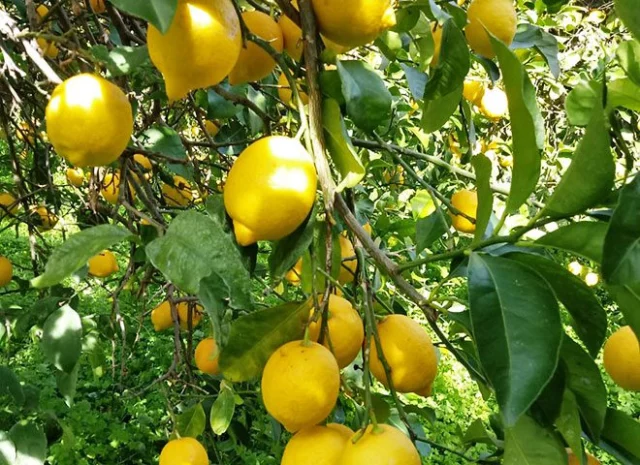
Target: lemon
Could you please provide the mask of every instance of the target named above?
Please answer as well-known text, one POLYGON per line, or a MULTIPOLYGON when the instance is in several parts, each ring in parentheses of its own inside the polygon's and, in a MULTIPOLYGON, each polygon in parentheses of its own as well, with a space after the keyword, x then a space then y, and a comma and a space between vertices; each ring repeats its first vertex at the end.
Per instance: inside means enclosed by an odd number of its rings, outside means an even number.
POLYGON ((36 9, 36 12, 39 20, 42 20, 49 12, 49 10, 47 6, 43 5, 39 5, 36 9))
MULTIPOLYGON (((457 192, 452 196, 451 201, 452 206, 469 217, 475 219, 476 217, 478 204, 477 193, 476 191, 462 190, 457 192)), ((460 215, 455 215, 450 212, 452 220, 453 227, 460 232, 469 233, 475 232, 475 224, 470 221, 466 218, 460 215)))
POLYGON ((36 223, 38 224, 38 230, 45 232, 51 230, 55 227, 58 222, 58 218, 55 214, 50 212, 45 206, 35 206, 30 209, 32 215, 35 216, 36 223))
POLYGON ((82 187, 84 183, 85 178, 84 177, 84 171, 80 168, 68 168, 66 171, 66 178, 70 185, 77 187, 82 187))
POLYGON ((36 40, 37 44, 43 55, 49 58, 53 59, 57 58, 58 54, 59 54, 59 50, 55 43, 42 38, 37 38, 36 40))
POLYGON ((517 20, 515 7, 512 0, 473 0, 469 5, 467 13, 468 23, 465 29, 465 34, 468 42, 473 51, 487 58, 492 58, 496 55, 491 45, 486 29, 506 45, 509 46, 512 42, 516 32, 517 20))
POLYGON ((233 220, 237 242, 245 247, 259 240, 278 240, 294 232, 307 217, 315 201, 317 178, 313 160, 298 140, 281 136, 272 136, 258 140, 245 149, 236 160, 228 175, 224 190, 224 202, 226 210, 233 220))
MULTIPOLYGON (((412 392, 424 395, 429 392, 437 372, 437 359, 435 349, 428 334, 417 322, 404 315, 391 315, 384 318, 377 326, 381 347, 385 358, 391 370, 391 376, 395 389, 399 392, 412 392)), ((371 343, 370 368, 374 376, 384 385, 388 387, 388 380, 382 363, 379 357, 375 341, 372 337, 371 343)))
POLYGON ((283 13, 278 20, 278 24, 282 31, 284 44, 284 49, 291 58, 298 62, 302 58, 303 48, 302 32, 299 26, 283 13))
POLYGON ((466 79, 464 82, 463 92, 463 96, 468 102, 479 106, 485 92, 484 85, 481 81, 470 79, 466 79))
MULTIPOLYGON (((281 100, 287 105, 291 106, 295 106, 295 102, 292 101, 293 93, 289 82, 283 72, 278 79, 278 95, 281 100)), ((298 90, 300 99, 304 105, 308 104, 309 98, 307 94, 301 90, 300 86, 298 85, 298 90)))
POLYGON ((206 450, 202 444, 195 439, 190 437, 184 437, 182 438, 173 440, 168 442, 164 447, 161 452, 159 460, 159 465, 209 465, 209 460, 206 450))
POLYGON ((284 277, 290 284, 296 285, 300 284, 302 275, 303 262, 301 257, 296 263, 293 268, 286 273, 284 277))
POLYGON ((372 42, 380 33, 396 24, 396 19, 391 0, 311 0, 312 5, 320 31, 325 37, 341 46, 356 47, 372 42))
POLYGON ((286 445, 280 465, 333 465, 337 464, 346 446, 349 436, 345 436, 340 430, 326 426, 312 426, 301 430, 294 435, 286 445))
POLYGON ((238 16, 231 0, 179 0, 176 12, 171 26, 164 35, 152 25, 148 26, 147 39, 149 53, 152 61, 164 77, 167 95, 171 102, 185 97, 190 91, 215 85, 222 81, 227 76, 238 60, 242 43, 240 24, 238 16))
POLYGON ((90 0, 90 5, 92 10, 97 14, 101 14, 105 12, 106 10, 105 0, 90 0))
POLYGON ((56 87, 46 108, 46 124, 48 137, 55 150, 74 166, 80 167, 108 165, 117 159, 127 146, 133 131, 133 120, 131 106, 126 96, 119 87, 96 75, 90 74, 80 74, 66 80, 56 87))
POLYGON ((396 428, 385 424, 378 424, 375 428, 371 425, 367 427, 363 435, 354 444, 353 439, 348 441, 343 454, 337 465, 388 465, 392 464, 405 465, 421 465, 420 455, 411 441, 405 434, 396 428))
POLYGON ((193 193, 189 181, 182 177, 177 175, 173 176, 174 186, 164 183, 161 188, 162 192, 162 196, 168 206, 173 207, 184 207, 189 205, 193 200, 193 193))
MULTIPOLYGON (((173 321, 171 313, 171 306, 169 301, 164 301, 153 310, 151 314, 151 318, 155 331, 162 331, 173 327, 173 321)), ((189 306, 188 302, 180 302, 176 304, 180 326, 184 330, 188 329, 188 324, 189 306)), ((201 321, 203 308, 197 304, 195 308, 192 312, 192 327, 195 328, 199 323, 201 321)))
MULTIPOLYGON (((247 41, 244 48, 241 49, 240 55, 236 64, 229 76, 229 84, 236 85, 248 82, 258 81, 266 77, 274 70, 276 63, 269 53, 253 42, 247 41)), ((278 52, 282 52, 284 47, 284 41, 282 31, 276 22, 268 15, 259 11, 247 11, 242 14, 242 18, 250 32, 268 43, 278 52)))
POLYGON ((630 326, 624 326, 617 330, 607 341, 604 347, 603 360, 605 369, 609 374, 615 383, 624 389, 632 391, 640 391, 640 345, 635 333, 630 326))
POLYGON ((336 43, 325 37, 321 37, 327 49, 337 56, 345 53, 352 49, 354 47, 348 46, 340 45, 336 43))
POLYGON ((133 157, 133 161, 137 164, 139 169, 144 173, 151 173, 153 170, 153 166, 149 158, 142 154, 135 154, 133 157))
POLYGON ((373 232, 372 227, 369 222, 368 222, 363 225, 363 229, 366 231, 369 236, 372 236, 373 232))
MULTIPOLYGON (((103 198, 110 204, 115 205, 119 203, 119 199, 121 182, 120 173, 116 172, 114 173, 109 173, 105 174, 100 188, 100 192, 103 198)), ((132 186, 128 185, 131 198, 135 200, 135 192, 132 186)))
POLYGON ((91 258, 88 262, 89 274, 94 277, 103 278, 107 277, 115 273, 119 270, 118 264, 115 256, 111 251, 105 250, 91 258))
POLYGON ((268 360, 263 372, 261 384, 263 401, 268 412, 290 432, 295 432, 323 421, 332 411, 337 401, 340 385, 340 374, 336 360, 329 350, 314 342, 293 341, 282 346, 273 353, 268 360))
POLYGON ((12 194, 8 193, 0 193, 0 220, 4 217, 7 211, 14 216, 18 212, 19 204, 16 198, 12 194))
POLYGON ((430 63, 431 68, 438 66, 441 49, 442 41, 443 28, 436 23, 431 23, 431 29, 432 37, 434 45, 434 50, 432 59, 430 63))
POLYGON ((219 128, 218 126, 215 122, 207 120, 204 124, 205 125, 205 129, 207 132, 211 137, 215 137, 218 133, 219 132, 219 128))
MULTIPOLYGON (((568 451, 568 465, 581 465, 581 463, 578 457, 570 451, 568 451)), ((591 454, 587 454, 586 453, 587 459, 586 465, 601 465, 601 462, 592 455, 591 454)))
POLYGON ((345 425, 337 423, 328 423, 330 424, 326 424, 327 428, 332 429, 338 432, 342 435, 347 439, 349 439, 354 435, 354 431, 350 428, 345 425))
POLYGON ((0 287, 6 286, 11 282, 13 275, 13 267, 11 261, 4 256, 0 256, 0 287))
POLYGON ((338 281, 342 284, 347 284, 353 282, 358 264, 356 257, 356 253, 353 245, 349 238, 341 234, 339 237, 339 242, 342 260, 338 278, 338 281))
POLYGON ((218 361, 218 349, 217 344, 214 338, 205 338, 197 346, 195 350, 195 359, 196 367, 202 372, 211 375, 215 375, 219 374, 218 361))
POLYGON ((508 99, 506 93, 502 90, 498 88, 494 88, 492 89, 487 89, 484 93, 480 101, 479 107, 482 114, 488 118, 495 120, 501 119, 507 114, 508 108, 508 99))
MULTIPOLYGON (((326 334, 324 341, 324 346, 331 349, 338 363, 339 368, 343 368, 351 364, 361 350, 365 335, 363 322, 359 314, 353 307, 349 301, 336 295, 329 295, 327 330, 331 341, 331 347, 326 334)), ((309 336, 311 340, 318 341, 320 335, 322 323, 322 316, 317 321, 309 324, 309 336)), ((313 309, 310 315, 313 315, 313 309)))

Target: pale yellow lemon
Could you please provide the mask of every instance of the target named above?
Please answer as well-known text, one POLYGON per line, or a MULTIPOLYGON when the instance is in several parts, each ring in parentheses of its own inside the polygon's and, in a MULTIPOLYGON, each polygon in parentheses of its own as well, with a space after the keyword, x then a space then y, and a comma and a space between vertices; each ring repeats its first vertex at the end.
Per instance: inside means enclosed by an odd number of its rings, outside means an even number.
MULTIPOLYGON (((478 200, 476 191, 462 190, 457 192, 452 196, 451 201, 452 206, 469 217, 475 219, 477 214, 478 200)), ((469 233, 475 232, 475 224, 468 219, 461 215, 450 213, 452 220, 453 227, 460 232, 469 233)))
POLYGON ((515 36, 517 23, 517 16, 513 0, 472 0, 468 8, 467 13, 468 23, 465 29, 465 34, 470 47, 477 53, 487 58, 493 58, 495 55, 487 31, 491 32, 494 36, 508 46, 511 44, 515 36))

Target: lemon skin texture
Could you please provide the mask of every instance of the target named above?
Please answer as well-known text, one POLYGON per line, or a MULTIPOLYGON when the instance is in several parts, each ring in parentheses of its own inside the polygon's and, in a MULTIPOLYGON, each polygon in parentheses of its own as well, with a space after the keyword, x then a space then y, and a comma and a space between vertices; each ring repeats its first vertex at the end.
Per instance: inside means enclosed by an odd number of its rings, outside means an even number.
POLYGON ((378 424, 377 429, 370 425, 366 429, 361 438, 354 443, 353 439, 348 441, 342 456, 336 465, 421 465, 421 460, 418 452, 409 438, 398 429, 386 424, 378 424))
POLYGON ((293 436, 285 448, 281 463, 281 465, 333 465, 337 464, 345 448, 350 436, 346 435, 338 429, 325 426, 311 426, 300 431, 293 436))
POLYGON ((490 31, 494 36, 508 46, 511 44, 515 36, 517 24, 517 17, 515 7, 512 0, 473 0, 469 6, 467 11, 468 23, 465 29, 465 33, 469 46, 477 53, 487 58, 493 58, 495 55, 486 30, 490 31))
POLYGON ((195 438, 185 437, 184 438, 173 440, 167 443, 160 454, 159 465, 209 465, 209 459, 205 448, 195 438))
POLYGON ((45 117, 48 137, 56 152, 75 167, 105 166, 115 161, 122 153, 127 146, 133 131, 133 120, 131 106, 126 96, 120 88, 99 76, 91 74, 79 74, 64 81, 56 87, 46 108, 45 117))

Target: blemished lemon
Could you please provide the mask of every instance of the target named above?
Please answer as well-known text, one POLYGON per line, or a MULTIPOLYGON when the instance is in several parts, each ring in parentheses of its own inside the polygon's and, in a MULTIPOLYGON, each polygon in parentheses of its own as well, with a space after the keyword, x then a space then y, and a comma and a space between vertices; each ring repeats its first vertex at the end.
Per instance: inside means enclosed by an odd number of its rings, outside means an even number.
POLYGON ((302 31, 291 19, 284 14, 282 14, 278 20, 278 24, 282 31, 284 43, 284 49, 290 57, 296 61, 300 61, 303 51, 302 31))
POLYGON ((603 359, 605 369, 616 384, 624 389, 631 391, 640 391, 640 345, 636 335, 630 326, 624 326, 611 335, 604 346, 603 359))
POLYGON ((189 437, 172 440, 167 443, 162 450, 159 460, 159 465, 209 465, 209 461, 206 449, 200 442, 193 438, 189 437))
MULTIPOLYGON (((365 335, 363 322, 359 314, 353 307, 349 301, 336 295, 329 295, 328 314, 329 316, 327 325, 328 335, 325 335, 323 343, 324 346, 331 349, 338 363, 339 368, 343 368, 351 364, 356 358, 362 347, 365 335), (330 337, 331 345, 329 345, 329 339, 330 337)), ((322 316, 316 321, 309 324, 309 336, 312 341, 318 341, 320 335, 322 323, 322 316)), ((313 309, 309 315, 313 316, 313 309)))
MULTIPOLYGON (((151 314, 151 318, 155 331, 159 332, 173 327, 173 321, 171 313, 171 306, 169 301, 164 301, 153 310, 151 314)), ((189 306, 188 302, 179 302, 176 305, 180 327, 184 330, 188 329, 188 324, 189 306)), ((196 305, 192 312, 192 327, 194 328, 198 325, 202 318, 202 313, 203 309, 200 305, 196 305)))
MULTIPOLYGON (((258 81, 266 77, 274 70, 276 63, 269 53, 257 44, 248 40, 242 49, 237 63, 229 75, 229 84, 236 85, 248 82, 258 81)), ((241 15, 249 31, 258 37, 267 42, 278 52, 282 52, 284 48, 284 41, 282 31, 276 22, 268 15, 259 11, 247 11, 241 15)))
POLYGON ((6 286, 11 282, 13 275, 13 266, 10 260, 4 256, 0 256, 0 287, 6 286))
POLYGON ((90 0, 90 5, 92 10, 97 14, 101 14, 107 11, 106 10, 105 0, 90 0))
POLYGON ((289 441, 286 446, 282 458, 281 465, 333 465, 337 464, 345 448, 350 436, 347 436, 337 428, 332 428, 328 426, 312 426, 301 430, 294 435, 289 441))
POLYGON ((419 453, 409 438, 400 430, 392 426, 384 424, 378 424, 375 428, 371 425, 367 427, 363 435, 354 443, 355 437, 348 441, 342 456, 336 465, 388 465, 392 464, 405 465, 420 465, 421 461, 419 453))
POLYGON ((396 17, 391 0, 311 0, 312 5, 320 31, 325 37, 341 46, 356 47, 372 42, 380 33, 396 24, 396 17))
POLYGON ((4 192, 6 193, 0 193, 0 209, 0 219, 2 219, 5 215, 7 211, 14 216, 18 212, 19 204, 16 198, 12 194, 4 192))
POLYGON ((35 206, 30 208, 31 215, 35 217, 35 221, 38 230, 44 232, 52 230, 58 222, 58 218, 55 214, 51 212, 44 206, 35 206))
POLYGON ((484 84, 480 81, 472 79, 466 79, 464 82, 463 92, 463 96, 468 102, 479 106, 485 91, 484 84))
POLYGON ((83 186, 85 179, 84 171, 80 168, 68 168, 66 171, 66 178, 69 184, 78 188, 83 186))
POLYGON ((214 338, 210 337, 202 340, 197 346, 195 350, 195 359, 196 367, 202 372, 211 375, 215 375, 219 374, 218 359, 218 347, 214 338))
POLYGON ((470 4, 467 11, 468 24, 465 29, 465 34, 468 42, 473 51, 487 58, 492 58, 496 56, 486 30, 490 32, 497 38, 508 46, 511 45, 516 32, 517 20, 516 12, 513 0, 473 0, 470 4))
MULTIPOLYGON (((282 73, 278 80, 278 96, 286 105, 295 106, 295 104, 292 99, 293 95, 293 92, 289 83, 284 73, 282 73)), ((300 86, 298 85, 298 90, 300 99, 304 105, 308 104, 309 98, 307 94, 301 90, 300 86)))
POLYGON ((353 244, 349 238, 341 234, 339 237, 339 242, 342 260, 338 278, 338 281, 342 284, 350 284, 354 279, 358 264, 355 250, 353 244))
POLYGON ((431 29, 432 37, 434 45, 434 50, 432 59, 430 63, 431 68, 438 66, 441 49, 442 41, 443 28, 436 23, 431 23, 431 29))
POLYGON ((163 183, 161 188, 162 192, 162 196, 168 206, 173 207, 184 207, 189 205, 193 200, 193 193, 189 181, 181 176, 176 175, 172 177, 174 185, 163 183))
POLYGON ((245 149, 236 160, 228 175, 224 190, 224 202, 226 210, 233 220, 236 239, 240 245, 246 246, 260 240, 278 240, 294 232, 307 217, 314 203, 316 194, 317 176, 312 158, 298 140, 282 136, 270 136, 258 140, 245 149))
POLYGON ((88 264, 88 271, 91 276, 99 278, 105 278, 117 272, 119 268, 115 255, 110 250, 105 250, 89 259, 88 264))
POLYGON ((329 350, 317 343, 298 340, 287 343, 276 350, 269 358, 263 372, 261 383, 263 401, 268 412, 290 432, 296 432, 304 428, 313 426, 324 420, 332 411, 337 401, 340 385, 340 374, 336 360, 329 350))
MULTIPOLYGON (((429 336, 422 326, 409 317, 402 315, 389 315, 377 324, 377 328, 383 354, 391 370, 391 376, 395 389, 399 392, 406 393, 411 392, 423 395, 430 393, 431 387, 437 373, 437 358, 435 349, 429 336)), ((382 384, 388 387, 389 383, 373 337, 370 342, 370 349, 371 353, 370 364, 371 372, 382 384)))
POLYGON ((496 87, 492 89, 486 89, 480 101, 479 107, 482 114, 488 118, 495 120, 498 120, 504 117, 508 111, 508 99, 506 94, 503 90, 496 87))
POLYGON ((293 268, 292 268, 286 273, 284 277, 289 283, 293 285, 297 285, 301 283, 303 261, 301 257, 296 263, 293 268))
MULTIPOLYGON (((462 190, 457 192, 452 196, 451 201, 452 206, 469 217, 475 219, 477 214, 478 200, 476 191, 462 190)), ((475 224, 468 219, 461 215, 454 215, 453 213, 449 212, 452 219, 452 224, 455 229, 461 232, 468 233, 475 233, 475 224)))
POLYGON ((48 137, 56 152, 75 167, 102 166, 110 164, 118 158, 127 146, 133 131, 132 109, 128 99, 120 88, 99 76, 92 74, 79 74, 64 81, 56 87, 46 108, 46 125, 48 137))
POLYGON ((167 95, 170 101, 178 100, 186 96, 190 91, 215 85, 222 81, 234 67, 239 57, 242 41, 239 18, 231 0, 179 0, 176 12, 172 24, 164 35, 152 25, 148 26, 147 39, 149 53, 152 61, 164 77, 167 95))

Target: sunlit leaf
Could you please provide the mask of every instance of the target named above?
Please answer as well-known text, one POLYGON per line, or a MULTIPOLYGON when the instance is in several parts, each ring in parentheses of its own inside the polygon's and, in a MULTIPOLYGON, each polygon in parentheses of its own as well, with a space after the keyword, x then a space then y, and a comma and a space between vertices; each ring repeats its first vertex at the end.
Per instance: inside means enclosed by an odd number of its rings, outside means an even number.
POLYGON ((638 7, 637 0, 614 0, 615 7, 617 15, 622 21, 625 26, 630 30, 637 40, 640 40, 640 10, 638 7))
POLYGON ((138 0, 110 0, 117 8, 127 13, 142 19, 152 24, 163 34, 168 30, 173 20, 177 6, 179 0, 148 0, 141 2, 138 0))
POLYGON ((222 435, 227 431, 231 423, 235 410, 235 399, 234 392, 227 383, 222 382, 219 394, 212 406, 210 413, 210 426, 215 435, 222 435))
POLYGON ((15 461, 10 465, 43 465, 45 460, 47 448, 47 439, 42 429, 38 426, 30 422, 23 421, 14 425, 10 430, 8 434, 9 438, 13 441, 16 451, 16 456, 15 461))
POLYGON ((567 463, 567 454, 562 444, 552 432, 538 424, 533 418, 525 415, 512 427, 506 429, 505 436, 505 442, 504 463, 510 465, 556 465, 567 463))
POLYGON ((177 416, 176 429, 180 436, 196 438, 204 433, 206 425, 206 415, 203 407, 201 403, 197 403, 177 416))
POLYGON ((607 223, 599 222, 590 222, 584 221, 569 224, 545 235, 535 241, 537 245, 553 248, 583 256, 598 263, 602 262, 604 242, 608 227, 607 223))
POLYGON ((45 357, 57 368, 66 373, 71 373, 75 367, 78 360, 81 354, 82 346, 82 322, 80 317, 76 311, 66 304, 52 313, 46 320, 43 328, 42 347, 45 357))

